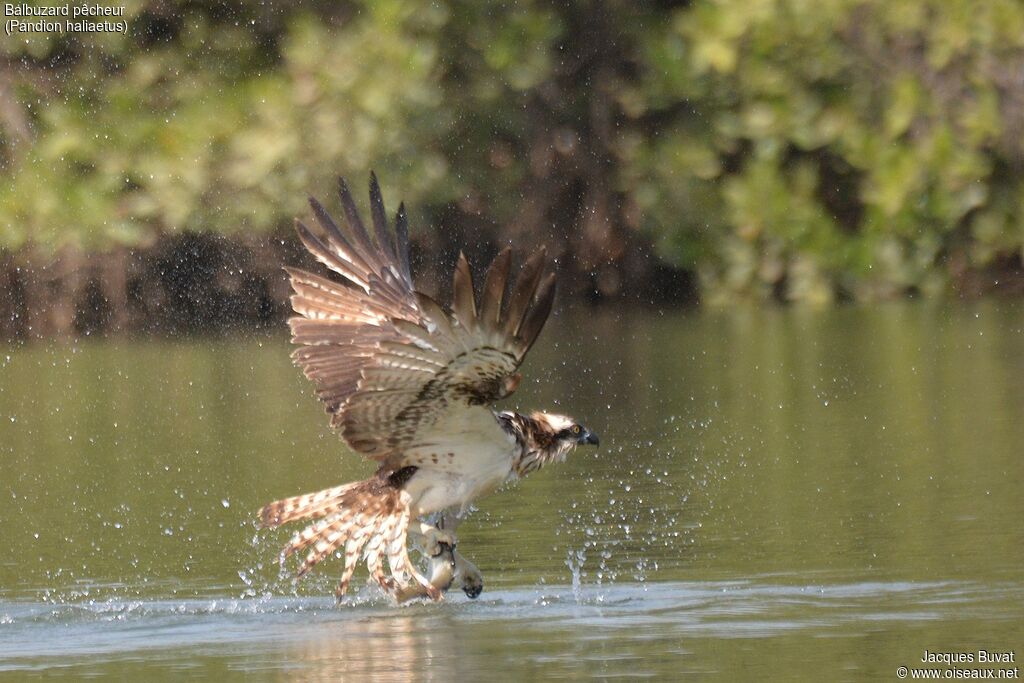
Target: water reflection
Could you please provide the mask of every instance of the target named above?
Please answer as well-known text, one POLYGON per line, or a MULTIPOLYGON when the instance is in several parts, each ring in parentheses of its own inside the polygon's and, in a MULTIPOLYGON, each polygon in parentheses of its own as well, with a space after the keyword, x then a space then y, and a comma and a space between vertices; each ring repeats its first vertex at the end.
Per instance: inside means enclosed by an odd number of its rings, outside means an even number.
POLYGON ((355 677, 377 680, 420 680, 425 681, 462 679, 464 675, 458 672, 458 650, 455 632, 449 628, 440 627, 432 620, 409 616, 393 616, 379 618, 369 617, 312 624, 307 633, 297 638, 294 633, 288 638, 291 649, 286 658, 303 663, 302 678, 328 680, 355 677))

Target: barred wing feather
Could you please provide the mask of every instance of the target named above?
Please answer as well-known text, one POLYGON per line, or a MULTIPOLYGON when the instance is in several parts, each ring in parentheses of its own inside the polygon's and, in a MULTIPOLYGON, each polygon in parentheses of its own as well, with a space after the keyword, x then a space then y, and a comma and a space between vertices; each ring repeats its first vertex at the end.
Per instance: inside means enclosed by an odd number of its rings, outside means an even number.
MULTIPOLYGON (((483 414, 485 406, 512 393, 520 383, 517 370, 548 318, 554 296, 554 273, 545 275, 545 252, 541 248, 525 264, 506 298, 511 255, 507 248, 492 261, 477 301, 469 265, 461 253, 454 273, 451 311, 414 289, 408 259, 408 224, 403 207, 397 212, 394 235, 389 228, 377 179, 371 174, 370 191, 373 237, 363 224, 344 180, 339 183, 345 222, 340 227, 314 198, 309 200, 320 229, 317 233, 297 221, 299 238, 317 260, 342 277, 340 281, 288 268, 294 294, 291 299, 296 316, 289 321, 294 343, 302 345, 292 356, 316 386, 335 427, 353 449, 375 460, 386 460, 396 468, 409 463, 409 453, 422 453, 424 446, 457 437, 444 432, 461 423, 480 424, 479 416, 459 415, 459 410, 483 414)), ((471 450, 472 442, 505 438, 496 422, 491 437, 477 427, 462 436, 463 452, 471 450)), ((436 463, 418 458, 416 464, 428 467, 436 463)))

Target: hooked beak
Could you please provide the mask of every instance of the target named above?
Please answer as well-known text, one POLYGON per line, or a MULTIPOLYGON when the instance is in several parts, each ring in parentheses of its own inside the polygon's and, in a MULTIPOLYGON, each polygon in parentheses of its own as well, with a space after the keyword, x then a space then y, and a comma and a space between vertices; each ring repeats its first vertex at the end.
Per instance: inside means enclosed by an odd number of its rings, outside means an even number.
POLYGON ((599 446, 599 437, 595 433, 585 428, 578 438, 577 443, 580 445, 590 445, 599 446))

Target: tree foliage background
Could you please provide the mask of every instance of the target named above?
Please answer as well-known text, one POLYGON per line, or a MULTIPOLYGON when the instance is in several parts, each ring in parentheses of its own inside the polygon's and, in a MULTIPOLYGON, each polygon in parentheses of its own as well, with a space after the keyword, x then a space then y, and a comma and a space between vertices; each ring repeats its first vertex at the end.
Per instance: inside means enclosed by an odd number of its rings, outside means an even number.
POLYGON ((1024 6, 1017 0, 694 0, 690 2, 413 0, 222 2, 124 0, 129 34, 27 34, 2 39, 0 79, 0 243, 8 254, 98 254, 155 244, 178 233, 219 233, 241 241, 254 234, 285 235, 309 194, 327 195, 338 173, 360 181, 375 168, 393 209, 401 197, 413 211, 416 244, 422 253, 445 253, 466 243, 486 253, 501 243, 547 242, 582 279, 581 291, 613 296, 667 265, 691 277, 704 301, 869 299, 987 289, 1024 279, 1024 6))

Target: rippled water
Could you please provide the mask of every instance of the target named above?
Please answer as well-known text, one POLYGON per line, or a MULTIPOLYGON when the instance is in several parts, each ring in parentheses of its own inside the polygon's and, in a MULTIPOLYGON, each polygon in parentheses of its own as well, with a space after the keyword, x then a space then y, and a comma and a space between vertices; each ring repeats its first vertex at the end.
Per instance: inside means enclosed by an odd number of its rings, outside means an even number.
POLYGON ((103 342, 12 347, 0 351, 0 670, 0 676, 324 678, 371 672, 382 678, 475 679, 496 671, 508 677, 679 677, 892 680, 897 666, 919 662, 922 651, 1015 650, 1024 648, 1024 420, 1024 309, 1015 303, 948 308, 907 305, 813 313, 790 310, 712 314, 597 311, 554 319, 533 354, 513 407, 549 406, 572 414, 602 435, 601 450, 584 452, 486 500, 460 530, 460 549, 484 571, 485 593, 475 602, 455 592, 445 604, 395 607, 357 574, 355 594, 338 608, 330 596, 340 567, 329 562, 297 586, 277 571, 276 555, 290 531, 256 532, 252 512, 268 500, 365 476, 371 470, 330 435, 309 387, 289 362, 284 337, 103 342))
POLYGON ((113 600, 53 605, 15 603, 3 606, 9 620, 20 625, 0 646, 0 659, 8 673, 63 672, 80 676, 112 673, 148 677, 217 672, 335 679, 346 674, 373 674, 376 678, 481 679, 498 672, 522 677, 582 675, 670 678, 679 673, 715 673, 750 678, 806 676, 836 678, 891 674, 896 668, 879 659, 888 652, 898 663, 919 655, 912 641, 942 643, 945 632, 963 630, 997 643, 1020 616, 1021 586, 988 586, 966 583, 876 583, 794 586, 756 580, 741 582, 660 582, 641 587, 631 584, 574 590, 563 587, 498 590, 475 602, 393 608, 382 596, 360 599, 339 610, 329 598, 268 597, 256 599, 113 600))

